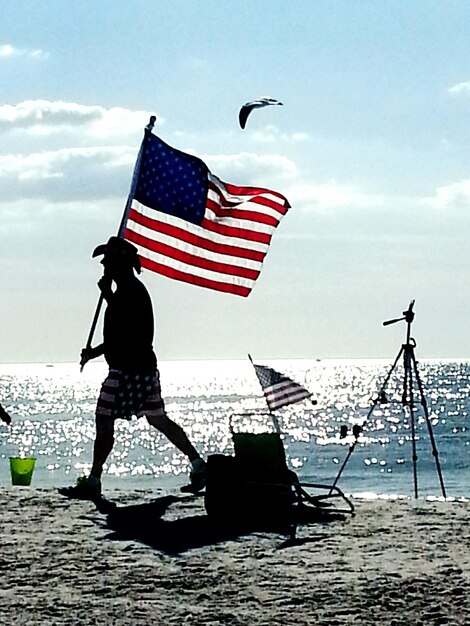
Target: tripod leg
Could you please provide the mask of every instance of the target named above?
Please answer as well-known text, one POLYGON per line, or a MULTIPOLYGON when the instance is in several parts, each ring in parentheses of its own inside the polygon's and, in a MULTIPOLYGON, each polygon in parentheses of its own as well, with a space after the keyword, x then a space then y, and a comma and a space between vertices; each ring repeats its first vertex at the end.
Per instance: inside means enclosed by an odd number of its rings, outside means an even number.
POLYGON ((439 455, 435 441, 427 404, 424 393, 422 384, 419 373, 415 356, 413 351, 412 356, 412 360, 420 396, 420 400, 424 413, 427 426, 432 449, 432 454, 434 458, 443 497, 446 498, 446 493, 439 459, 439 455))
POLYGON ((408 378, 408 370, 409 372, 408 364, 409 358, 408 360, 407 354, 408 344, 404 344, 403 349, 404 358, 403 361, 404 373, 404 377, 402 397, 402 406, 406 406, 408 402, 408 391, 409 387, 408 378))
POLYGON ((358 439, 356 438, 349 448, 348 452, 338 473, 333 483, 330 488, 329 495, 331 496, 333 491, 335 488, 341 476, 343 471, 348 463, 349 459, 353 452, 357 443, 358 439))
MULTIPOLYGON (((374 401, 361 425, 361 429, 366 424, 370 417, 384 391, 393 372, 404 351, 404 347, 403 344, 394 362, 386 376, 378 393, 374 401)), ((357 436, 351 445, 340 469, 330 489, 329 495, 331 495, 337 484, 354 450, 358 440, 357 436)))
MULTIPOLYGON (((378 401, 381 395, 385 390, 389 380, 401 357, 404 351, 404 345, 402 345, 396 357, 394 362, 385 378, 381 388, 380 388, 377 399, 374 404, 372 408, 374 408, 378 401)), ((369 418, 370 413, 371 414, 372 410, 371 410, 368 415, 369 418)))
POLYGON ((405 389, 404 394, 406 394, 406 390, 408 389, 409 400, 405 396, 405 401, 408 405, 410 410, 410 423, 411 427, 412 449, 413 472, 414 480, 414 489, 415 499, 418 499, 418 487, 417 464, 418 457, 416 447, 416 433, 415 422, 414 407, 413 384, 413 373, 411 363, 412 346, 410 344, 406 344, 404 357, 405 379, 405 389))

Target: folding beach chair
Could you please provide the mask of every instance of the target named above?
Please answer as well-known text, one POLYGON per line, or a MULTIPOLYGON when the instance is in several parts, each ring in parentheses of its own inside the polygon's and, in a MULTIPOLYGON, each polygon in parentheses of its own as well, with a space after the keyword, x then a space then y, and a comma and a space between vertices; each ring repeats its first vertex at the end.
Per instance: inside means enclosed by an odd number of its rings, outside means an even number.
POLYGON ((234 448, 234 456, 212 455, 208 460, 205 504, 208 515, 237 521, 262 522, 283 525, 288 524, 295 536, 296 524, 328 519, 334 516, 354 513, 353 504, 338 487, 313 483, 302 483, 294 471, 289 469, 278 423, 273 413, 257 413, 255 414, 234 414, 230 419, 230 427, 234 448), (268 416, 273 425, 271 430, 258 433, 237 431, 234 422, 239 418, 261 417, 268 416))

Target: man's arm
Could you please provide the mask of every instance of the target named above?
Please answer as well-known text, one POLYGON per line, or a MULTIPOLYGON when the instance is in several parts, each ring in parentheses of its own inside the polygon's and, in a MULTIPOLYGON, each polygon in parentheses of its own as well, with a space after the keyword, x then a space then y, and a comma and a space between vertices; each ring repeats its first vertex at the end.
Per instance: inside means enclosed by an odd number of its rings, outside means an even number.
POLYGON ((7 424, 8 426, 11 422, 11 418, 10 415, 6 412, 2 405, 0 403, 0 420, 7 424))
POLYGON ((108 304, 113 295, 112 284, 112 279, 105 273, 102 277, 97 283, 100 290, 104 298, 108 304))
POLYGON ((88 361, 99 357, 104 354, 104 345, 103 343, 93 348, 91 347, 86 347, 82 349, 81 354, 80 365, 83 367, 88 361))

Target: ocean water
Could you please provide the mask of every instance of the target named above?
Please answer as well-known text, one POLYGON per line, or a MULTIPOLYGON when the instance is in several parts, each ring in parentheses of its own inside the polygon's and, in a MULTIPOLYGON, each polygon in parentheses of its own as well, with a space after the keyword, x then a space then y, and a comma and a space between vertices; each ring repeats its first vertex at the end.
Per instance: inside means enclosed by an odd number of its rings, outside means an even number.
MULTIPOLYGON (((107 372, 105 363, 89 363, 81 375, 77 364, 0 365, 0 401, 13 417, 11 427, 0 425, 0 486, 11 486, 9 456, 35 456, 37 460, 33 480, 33 487, 58 487, 74 483, 76 478, 89 470, 94 436, 94 410, 101 383, 107 372)), ((286 360, 262 362, 286 374, 310 390, 317 404, 306 401, 285 408, 278 412, 289 466, 305 481, 332 484, 353 441, 353 435, 340 438, 340 428, 363 422, 393 363, 386 360, 286 360)), ((233 454, 229 424, 231 417, 234 430, 260 431, 272 428, 263 395, 251 364, 247 361, 186 361, 160 363, 162 389, 169 416, 182 426, 204 457, 214 453, 233 454)), ((419 401, 415 412, 418 486, 420 496, 442 496, 433 450, 438 451, 447 497, 470 497, 470 360, 422 360, 418 365, 435 441, 433 448, 419 401)), ((394 369, 387 388, 388 404, 378 404, 364 425, 363 431, 337 485, 345 492, 357 495, 414 496, 410 416, 401 403, 403 388, 403 370, 400 364, 394 369)), ((186 483, 188 464, 185 458, 161 435, 142 420, 118 421, 115 449, 109 459, 103 480, 105 488, 173 490, 186 483)))

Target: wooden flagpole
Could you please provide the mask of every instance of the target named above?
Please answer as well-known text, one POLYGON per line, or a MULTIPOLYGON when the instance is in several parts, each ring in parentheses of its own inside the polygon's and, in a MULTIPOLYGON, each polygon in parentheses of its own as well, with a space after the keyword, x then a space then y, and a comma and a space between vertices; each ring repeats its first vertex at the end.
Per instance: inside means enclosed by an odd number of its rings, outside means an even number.
MULTIPOLYGON (((122 238, 124 231, 128 215, 136 189, 140 171, 141 163, 143 156, 145 144, 148 132, 151 132, 154 126, 156 120, 156 116, 151 116, 148 124, 145 128, 144 137, 142 141, 134 169, 129 193, 123 214, 118 231, 117 236, 122 238)), ((104 297, 101 292, 97 305, 87 339, 86 348, 91 348, 92 341, 103 303, 104 297)), ((81 360, 80 365, 80 371, 82 372, 85 364, 81 360)))

